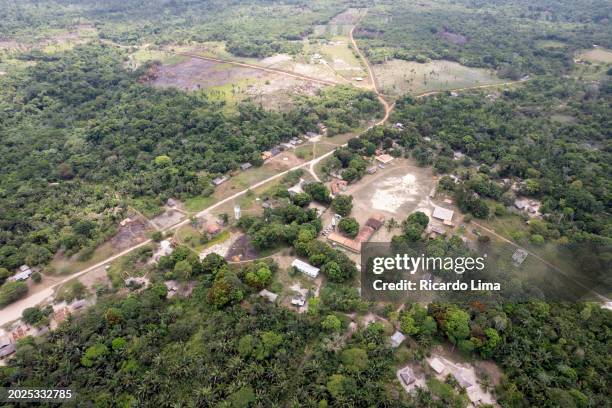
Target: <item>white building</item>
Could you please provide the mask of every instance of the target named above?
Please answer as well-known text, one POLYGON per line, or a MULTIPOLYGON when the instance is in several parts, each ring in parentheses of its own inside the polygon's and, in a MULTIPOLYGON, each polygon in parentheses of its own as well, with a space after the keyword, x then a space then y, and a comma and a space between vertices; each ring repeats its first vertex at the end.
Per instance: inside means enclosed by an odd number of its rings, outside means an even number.
POLYGON ((295 268, 299 271, 303 273, 312 278, 316 278, 318 276, 320 269, 298 259, 296 259, 292 262, 291 266, 295 268))
POLYGON ((436 358, 431 359, 429 362, 430 367, 439 374, 441 374, 445 369, 446 368, 443 362, 441 361, 436 357, 436 358))
POLYGON ((436 206, 432 214, 432 217, 440 220, 444 222, 443 223, 447 225, 451 223, 454 212, 451 210, 442 207, 438 207, 436 206))
POLYGON ((266 298, 268 301, 274 303, 278 297, 278 295, 272 292, 267 290, 268 289, 264 289, 259 292, 259 296, 266 298))
POLYGON ((404 334, 399 331, 396 331, 390 338, 392 347, 395 348, 399 347, 401 344, 405 339, 406 338, 404 334))
POLYGON ((234 207, 234 216, 235 220, 239 220, 241 216, 241 209, 239 204, 236 204, 234 207))
POLYGON ((305 302, 305 301, 304 297, 300 296, 296 296, 291 299, 291 304, 295 306, 300 307, 304 306, 305 302))

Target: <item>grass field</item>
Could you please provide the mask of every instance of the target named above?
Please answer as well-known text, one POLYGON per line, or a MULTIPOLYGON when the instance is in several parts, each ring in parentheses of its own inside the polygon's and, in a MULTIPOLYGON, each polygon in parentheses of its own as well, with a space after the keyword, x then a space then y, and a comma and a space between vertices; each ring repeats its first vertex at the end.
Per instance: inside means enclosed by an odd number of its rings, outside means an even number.
POLYGON ((420 63, 401 60, 391 60, 382 64, 374 65, 373 69, 381 90, 385 94, 396 98, 407 93, 418 94, 431 91, 444 90, 499 83, 504 83, 502 79, 498 78, 493 71, 485 69, 467 67, 455 62, 439 60, 426 63, 420 63))
POLYGON ((69 275, 92 266, 103 261, 116 253, 115 249, 110 242, 105 242, 105 243, 97 247, 92 256, 87 261, 79 261, 71 258, 67 258, 59 256, 56 256, 50 264, 50 268, 53 273, 61 275, 69 275))
POLYGON ((135 66, 139 66, 146 62, 151 61, 158 61, 164 64, 169 65, 175 65, 188 59, 188 57, 186 57, 162 51, 149 49, 141 49, 143 48, 137 50, 137 51, 130 55, 130 59, 135 66))
POLYGON ((186 245, 198 254, 206 248, 229 239, 231 233, 227 230, 223 231, 205 243, 200 242, 201 233, 191 225, 188 224, 183 226, 176 231, 176 237, 180 243, 186 245))
POLYGON ((592 49, 581 52, 578 57, 586 61, 597 63, 612 64, 612 51, 602 48, 598 47, 592 49))

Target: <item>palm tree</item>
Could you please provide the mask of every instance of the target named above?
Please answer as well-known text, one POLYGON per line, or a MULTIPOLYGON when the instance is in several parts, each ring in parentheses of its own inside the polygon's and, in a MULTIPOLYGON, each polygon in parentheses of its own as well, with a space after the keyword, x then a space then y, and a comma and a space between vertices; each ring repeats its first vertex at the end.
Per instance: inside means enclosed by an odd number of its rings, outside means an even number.
POLYGON ((386 226, 388 232, 398 227, 398 222, 394 219, 396 218, 391 218, 387 221, 386 226))

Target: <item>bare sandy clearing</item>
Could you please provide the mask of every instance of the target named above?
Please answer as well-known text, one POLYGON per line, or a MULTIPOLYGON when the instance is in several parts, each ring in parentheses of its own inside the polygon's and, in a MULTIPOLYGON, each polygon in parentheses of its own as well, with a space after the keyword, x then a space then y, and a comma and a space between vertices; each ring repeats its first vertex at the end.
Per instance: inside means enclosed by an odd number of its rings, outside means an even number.
POLYGON ((179 222, 185 218, 185 215, 179 211, 174 209, 167 209, 165 212, 152 219, 151 222, 155 225, 160 229, 165 229, 179 222))

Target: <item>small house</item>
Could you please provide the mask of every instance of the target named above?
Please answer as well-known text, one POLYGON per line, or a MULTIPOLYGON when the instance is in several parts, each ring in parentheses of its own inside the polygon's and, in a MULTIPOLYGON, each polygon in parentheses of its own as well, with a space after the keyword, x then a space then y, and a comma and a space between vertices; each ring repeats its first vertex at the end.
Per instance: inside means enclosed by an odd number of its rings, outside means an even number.
POLYGON ((222 184, 229 179, 228 178, 227 176, 222 176, 224 177, 218 177, 213 179, 212 182, 215 186, 218 186, 222 184))
POLYGON ((252 167, 252 164, 248 162, 241 164, 240 167, 241 170, 244 171, 252 167))
POLYGON ((271 149, 270 152, 273 155, 271 156, 275 156, 281 153, 281 149, 279 147, 275 147, 271 149))
POLYGON ((452 220, 454 212, 454 211, 442 207, 438 207, 436 206, 432 214, 432 217, 442 221, 446 225, 452 225, 452 220))
POLYGON ((385 153, 386 154, 381 154, 377 156, 376 155, 376 160, 382 164, 387 164, 394 160, 394 157, 390 155, 385 153))
POLYGON ((294 259, 294 260, 291 265, 294 268, 300 272, 312 278, 316 278, 318 276, 320 269, 298 259, 294 259))
POLYGON ((19 268, 19 272, 12 276, 10 280, 17 281, 24 281, 28 279, 31 275, 33 273, 29 266, 25 265, 23 265, 19 268))
POLYGON ((437 373, 439 374, 443 373, 446 367, 445 366, 443 362, 436 357, 432 359, 429 362, 430 367, 437 373))
POLYGON ((206 230, 207 233, 212 236, 216 235, 221 231, 221 227, 216 223, 211 223, 207 225, 206 230))
POLYGON ((378 168, 375 166, 373 166, 369 168, 368 167, 367 172, 369 174, 374 174, 376 173, 378 168))
POLYGON ((73 302, 71 306, 72 310, 78 310, 84 307, 86 304, 85 300, 81 299, 74 302, 73 302))
POLYGON ((262 160, 265 161, 269 159, 273 156, 271 152, 269 151, 263 151, 261 155, 262 160))
POLYGON ((412 372, 412 370, 408 368, 406 368, 400 373, 400 377, 402 381, 405 385, 409 385, 415 382, 416 379, 412 372))
POLYGON ((528 252, 521 248, 520 248, 516 250, 512 256, 512 261, 516 267, 520 266, 524 261, 528 255, 528 252))
POLYGON ((278 296, 278 295, 272 292, 267 290, 268 289, 264 289, 259 292, 259 296, 260 296, 266 299, 270 302, 273 303, 277 300, 278 296))
POLYGON ((0 358, 3 358, 15 352, 15 344, 11 342, 10 338, 6 337, 8 336, 3 336, 0 340, 0 358))
POLYGON ((305 298, 303 296, 299 295, 298 296, 294 296, 291 300, 291 304, 297 307, 301 307, 304 306, 305 302, 305 298))
POLYGON ((348 183, 346 180, 338 179, 339 178, 335 178, 331 180, 330 185, 330 189, 332 196, 335 196, 344 191, 347 189, 348 183))
POLYGON ((399 331, 395 331, 395 333, 390 337, 392 347, 395 348, 399 347, 401 344, 405 339, 406 338, 404 334, 399 331))

